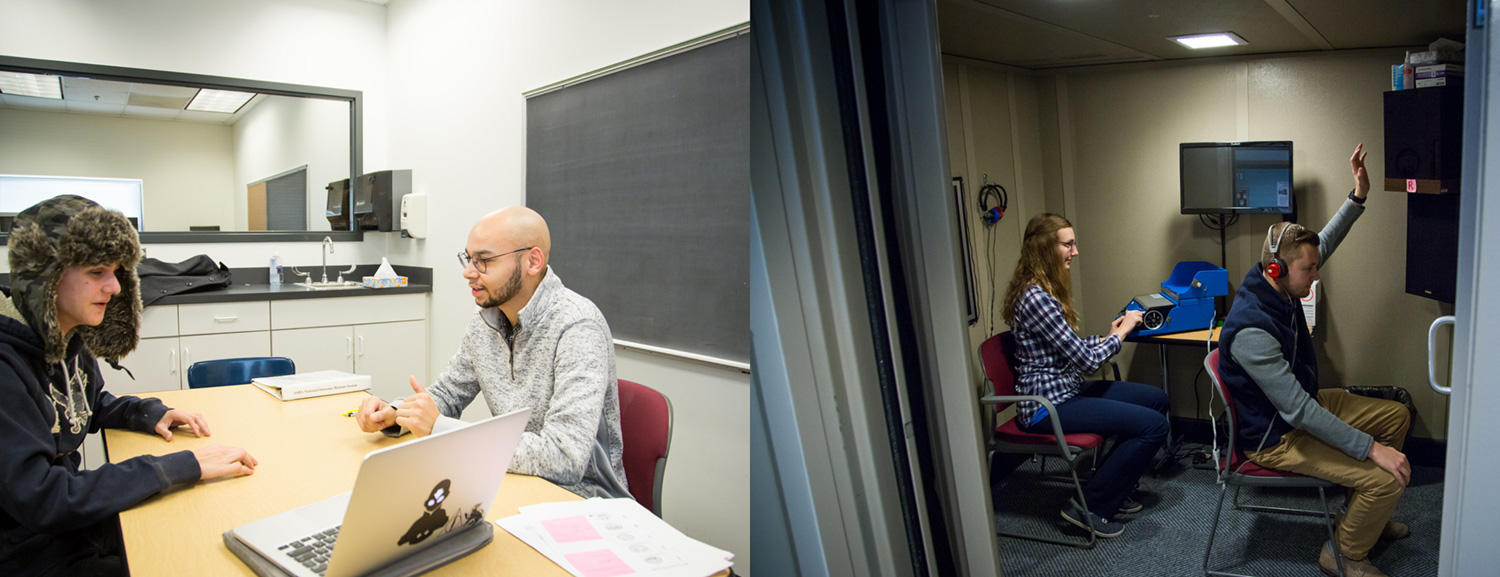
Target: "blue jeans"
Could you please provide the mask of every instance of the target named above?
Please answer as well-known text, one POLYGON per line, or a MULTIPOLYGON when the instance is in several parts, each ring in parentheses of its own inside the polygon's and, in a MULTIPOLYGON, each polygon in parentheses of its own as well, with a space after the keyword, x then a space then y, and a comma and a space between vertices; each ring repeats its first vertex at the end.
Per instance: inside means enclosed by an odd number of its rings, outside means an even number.
MULTIPOLYGON (((1056 406, 1062 429, 1068 433, 1089 433, 1116 437, 1116 447, 1083 488, 1090 511, 1102 518, 1113 517, 1167 438, 1169 428, 1166 413, 1169 401, 1161 388, 1132 382, 1102 380, 1085 382, 1077 395, 1056 406)), ((1025 428, 1029 432, 1051 434, 1050 418, 1025 428)))

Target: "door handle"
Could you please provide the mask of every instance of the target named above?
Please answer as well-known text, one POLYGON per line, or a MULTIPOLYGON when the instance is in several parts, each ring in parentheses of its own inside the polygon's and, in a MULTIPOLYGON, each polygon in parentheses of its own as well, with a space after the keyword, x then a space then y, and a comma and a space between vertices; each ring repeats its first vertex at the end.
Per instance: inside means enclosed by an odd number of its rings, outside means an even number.
POLYGON ((214 317, 215 322, 222 323, 227 323, 236 322, 238 317, 235 314, 234 316, 220 317, 214 317))
POLYGON ((169 349, 169 374, 176 374, 179 369, 176 359, 176 349, 169 349))
POLYGON ((359 336, 361 337, 357 337, 358 341, 358 356, 363 357, 364 355, 364 336, 359 336))
POLYGON ((1447 396, 1451 394, 1451 387, 1440 386, 1437 382, 1436 373, 1435 344, 1437 329, 1444 324, 1455 325, 1455 317, 1451 315, 1445 315, 1437 318, 1432 324, 1429 329, 1428 340, 1428 376, 1430 386, 1436 391, 1447 396))
POLYGON ((346 337, 346 357, 353 357, 353 341, 352 337, 346 337))
POLYGON ((187 347, 183 347, 183 361, 182 365, 187 367, 191 367, 190 355, 190 351, 187 347))

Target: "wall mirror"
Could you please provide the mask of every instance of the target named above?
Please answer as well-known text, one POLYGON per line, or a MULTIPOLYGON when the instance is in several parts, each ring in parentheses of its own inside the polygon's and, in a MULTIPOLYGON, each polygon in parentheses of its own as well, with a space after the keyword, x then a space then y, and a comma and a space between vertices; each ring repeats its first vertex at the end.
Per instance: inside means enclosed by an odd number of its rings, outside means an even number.
POLYGON ((64 193, 80 194, 127 214, 147 243, 316 241, 330 235, 336 240, 359 240, 363 235, 350 227, 351 189, 335 184, 361 174, 361 92, 201 75, 0 56, 0 233, 8 231, 14 214, 40 200, 64 193))

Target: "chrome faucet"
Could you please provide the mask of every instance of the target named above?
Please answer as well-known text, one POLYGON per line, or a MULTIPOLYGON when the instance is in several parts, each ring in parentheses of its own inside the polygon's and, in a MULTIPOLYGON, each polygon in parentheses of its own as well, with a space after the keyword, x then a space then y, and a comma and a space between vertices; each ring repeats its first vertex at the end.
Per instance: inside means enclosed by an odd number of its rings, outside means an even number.
POLYGON ((322 241, 323 248, 325 248, 326 252, 319 250, 322 257, 322 276, 321 283, 325 284, 329 283, 329 279, 327 275, 326 264, 326 257, 334 252, 334 248, 333 241, 326 235, 322 241))

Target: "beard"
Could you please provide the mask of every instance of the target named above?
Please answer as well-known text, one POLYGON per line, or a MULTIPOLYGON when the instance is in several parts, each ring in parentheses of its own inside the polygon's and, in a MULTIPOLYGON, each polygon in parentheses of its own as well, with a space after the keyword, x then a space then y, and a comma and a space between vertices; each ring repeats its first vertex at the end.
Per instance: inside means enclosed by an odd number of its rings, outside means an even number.
POLYGON ((518 266, 513 269, 513 273, 497 291, 486 290, 483 298, 475 301, 481 308, 489 308, 496 307, 510 300, 520 291, 522 284, 521 268, 518 266))

